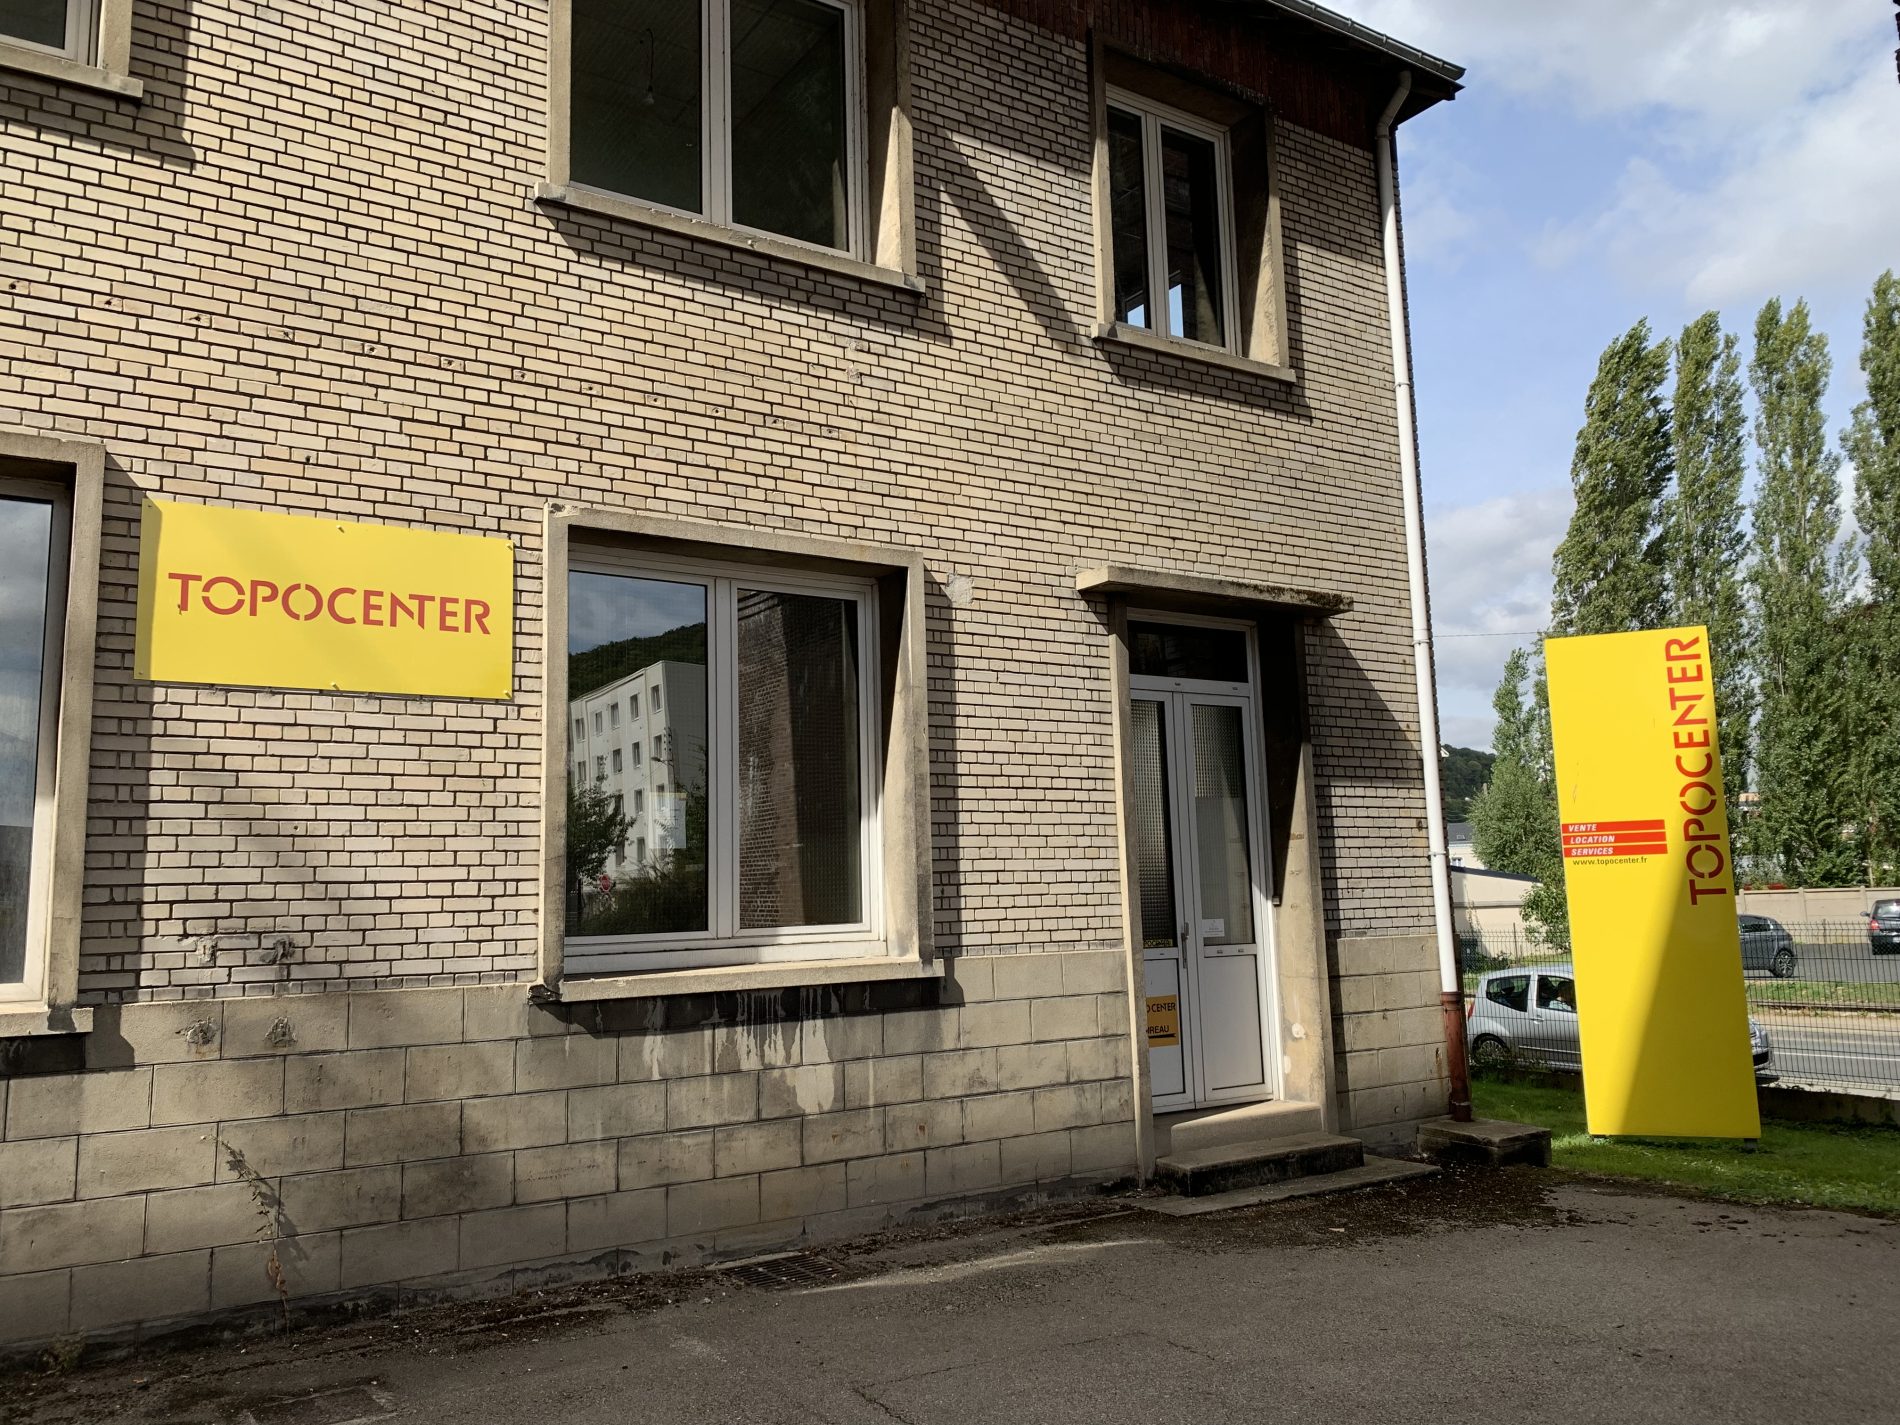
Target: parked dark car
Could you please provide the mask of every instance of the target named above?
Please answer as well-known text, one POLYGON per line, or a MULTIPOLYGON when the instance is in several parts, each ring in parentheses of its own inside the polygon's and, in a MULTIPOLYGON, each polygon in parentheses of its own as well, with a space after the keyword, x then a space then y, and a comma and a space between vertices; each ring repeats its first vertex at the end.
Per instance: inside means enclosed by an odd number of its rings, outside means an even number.
POLYGON ((1769 973, 1778 978, 1790 978, 1794 973, 1799 962, 1791 933, 1779 922, 1767 916, 1744 914, 1739 916, 1740 939, 1744 972, 1756 971, 1769 973))
POLYGON ((1900 953, 1900 899, 1885 899, 1876 902, 1872 908, 1869 921, 1869 943, 1873 954, 1900 953))

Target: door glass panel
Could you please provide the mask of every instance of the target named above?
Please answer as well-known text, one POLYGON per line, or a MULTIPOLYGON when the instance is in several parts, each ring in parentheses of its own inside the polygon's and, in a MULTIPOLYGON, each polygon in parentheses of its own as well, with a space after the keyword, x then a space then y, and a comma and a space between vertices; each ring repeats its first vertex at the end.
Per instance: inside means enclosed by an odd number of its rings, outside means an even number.
POLYGON ((1216 146, 1211 140, 1162 128, 1161 153, 1170 331, 1177 335, 1215 345, 1225 344, 1221 227, 1216 146))
POLYGON ((570 169, 575 182, 691 212, 702 212, 702 0, 574 0, 572 7, 572 60, 570 108, 570 169))
POLYGON ((845 11, 821 0, 734 0, 731 6, 732 218, 742 225, 841 250, 849 245, 845 11))
POLYGON ((569 722, 592 729, 599 711, 645 687, 654 713, 643 726, 605 727, 574 750, 577 767, 595 769, 570 789, 567 818, 568 932, 577 935, 673 934, 708 930, 707 645, 707 588, 697 584, 574 571, 569 577, 569 722), (636 735, 650 739, 655 755, 639 756, 636 735), (622 771, 609 773, 609 753, 621 759, 622 771), (657 692, 665 688, 663 713, 657 692))
POLYGON ((1164 714, 1160 702, 1137 699, 1131 705, 1132 740, 1131 773, 1133 804, 1132 841, 1138 879, 1144 948, 1170 948, 1177 943, 1177 919, 1164 714))
POLYGON ((1254 938, 1252 918, 1252 887, 1242 709, 1234 706, 1195 704, 1192 708, 1194 833, 1199 885, 1202 944, 1213 946, 1251 944, 1254 938))
POLYGON ((1244 684, 1250 678, 1247 639, 1242 629, 1131 621, 1129 625, 1130 673, 1139 676, 1154 676, 1244 684))
POLYGON ((745 929, 857 923, 862 919, 862 798, 858 605, 852 599, 739 589, 737 633, 739 845, 739 924, 745 929))
POLYGON ((1147 210, 1142 123, 1140 117, 1117 108, 1108 111, 1111 237, 1114 274, 1116 319, 1137 327, 1150 327, 1147 210))

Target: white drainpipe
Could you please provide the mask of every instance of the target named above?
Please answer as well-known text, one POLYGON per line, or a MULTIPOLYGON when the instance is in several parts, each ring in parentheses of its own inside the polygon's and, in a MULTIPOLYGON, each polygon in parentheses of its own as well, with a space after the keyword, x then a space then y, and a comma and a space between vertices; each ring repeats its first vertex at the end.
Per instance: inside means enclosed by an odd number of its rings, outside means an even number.
POLYGON ((1430 627, 1424 527, 1409 353, 1409 330, 1404 288, 1394 164, 1394 120, 1413 87, 1410 71, 1402 71, 1397 88, 1375 128, 1375 160, 1380 207, 1394 375, 1417 698, 1419 710, 1433 914, 1439 963, 1452 1117, 1470 1119, 1462 1002, 1449 884, 1449 863, 1443 812, 1433 647, 1430 627))

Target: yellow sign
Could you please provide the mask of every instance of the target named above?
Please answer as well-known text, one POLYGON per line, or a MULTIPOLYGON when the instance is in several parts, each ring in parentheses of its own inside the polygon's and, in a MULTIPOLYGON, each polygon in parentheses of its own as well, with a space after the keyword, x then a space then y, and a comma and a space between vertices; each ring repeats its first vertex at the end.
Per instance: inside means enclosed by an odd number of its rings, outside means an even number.
POLYGON ((1171 1047, 1180 1043, 1180 1017, 1178 995, 1148 996, 1146 1000, 1146 1038, 1149 1048, 1171 1047))
POLYGON ((135 674, 159 681, 474 698, 508 698, 512 691, 513 545, 504 539, 150 500, 143 509, 135 674))
POLYGON ((1706 629, 1691 628, 1547 640, 1545 648, 1589 1130, 1596 1134, 1756 1138, 1760 1134, 1706 629))

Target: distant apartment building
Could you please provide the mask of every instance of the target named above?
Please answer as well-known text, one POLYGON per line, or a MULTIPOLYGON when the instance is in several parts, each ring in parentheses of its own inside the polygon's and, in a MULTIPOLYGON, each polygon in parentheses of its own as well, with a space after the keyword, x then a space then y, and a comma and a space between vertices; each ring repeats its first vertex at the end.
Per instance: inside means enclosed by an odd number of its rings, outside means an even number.
POLYGON ((288 7, 206 0, 0 4, 0 1345, 484 1290, 760 1253, 949 1211, 1038 1202, 1149 1176, 1166 1144, 1334 1131, 1389 1144, 1447 1101, 1411 617, 1383 153, 1389 129, 1454 96, 1461 70, 1303 0, 412 0, 288 7))

